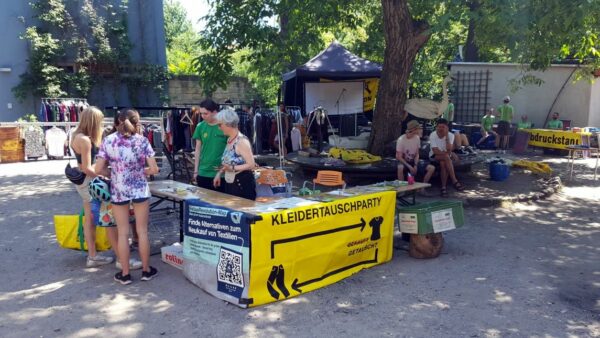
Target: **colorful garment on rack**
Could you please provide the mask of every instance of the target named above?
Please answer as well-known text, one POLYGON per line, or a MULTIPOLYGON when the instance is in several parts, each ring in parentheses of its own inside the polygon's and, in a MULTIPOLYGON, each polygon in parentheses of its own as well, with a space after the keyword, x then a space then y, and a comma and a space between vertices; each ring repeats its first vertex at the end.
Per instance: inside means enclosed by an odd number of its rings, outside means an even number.
POLYGON ((25 156, 28 158, 37 158, 41 157, 45 155, 45 151, 43 143, 44 139, 44 134, 42 130, 38 127, 31 126, 26 129, 24 133, 25 145, 25 156))

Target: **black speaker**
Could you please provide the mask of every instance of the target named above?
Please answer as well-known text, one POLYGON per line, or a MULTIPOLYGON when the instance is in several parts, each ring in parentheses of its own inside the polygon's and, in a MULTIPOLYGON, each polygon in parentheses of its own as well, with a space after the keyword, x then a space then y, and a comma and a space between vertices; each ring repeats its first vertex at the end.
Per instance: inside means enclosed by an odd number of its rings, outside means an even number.
POLYGON ((357 136, 356 115, 354 114, 350 114, 348 115, 340 115, 340 122, 339 135, 343 137, 346 136, 357 136))

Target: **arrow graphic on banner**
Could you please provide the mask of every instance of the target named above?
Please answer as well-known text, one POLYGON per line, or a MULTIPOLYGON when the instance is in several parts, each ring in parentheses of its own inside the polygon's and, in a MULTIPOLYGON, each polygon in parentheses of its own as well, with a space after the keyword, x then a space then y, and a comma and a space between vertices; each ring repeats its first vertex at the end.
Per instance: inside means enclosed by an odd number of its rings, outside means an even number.
POLYGON ((297 278, 292 282, 291 288, 300 293, 302 293, 301 287, 320 281, 326 278, 336 274, 355 267, 361 265, 368 264, 377 263, 378 249, 375 249, 375 257, 372 259, 354 263, 352 264, 329 272, 320 277, 312 279, 299 283, 297 278))
POLYGON ((275 247, 278 244, 287 243, 302 240, 308 238, 320 236, 342 231, 350 230, 356 228, 360 228, 361 233, 363 231, 366 225, 365 221, 362 217, 360 223, 355 224, 332 229, 311 233, 306 234, 299 236, 282 239, 275 240, 271 241, 271 259, 274 259, 274 255, 275 247))

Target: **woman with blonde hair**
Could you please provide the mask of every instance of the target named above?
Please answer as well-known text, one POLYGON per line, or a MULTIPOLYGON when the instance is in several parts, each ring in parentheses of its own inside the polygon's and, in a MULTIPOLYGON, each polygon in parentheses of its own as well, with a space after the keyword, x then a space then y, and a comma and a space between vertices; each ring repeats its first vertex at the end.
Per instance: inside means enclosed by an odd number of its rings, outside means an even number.
MULTIPOLYGON (((102 136, 102 127, 104 115, 97 107, 89 106, 82 111, 79 124, 74 133, 71 143, 79 168, 86 176, 85 181, 80 185, 76 185, 76 189, 83 201, 84 215, 85 215, 84 234, 88 250, 88 254, 86 262, 86 267, 94 267, 111 263, 113 262, 113 258, 109 256, 104 256, 97 253, 95 247, 96 234, 94 220, 91 208, 91 202, 92 198, 88 191, 89 182, 97 176, 94 164, 96 159, 102 136)), ((109 239, 116 241, 116 233, 109 231, 109 239)))
POLYGON ((139 252, 142 263, 142 281, 148 281, 158 274, 156 269, 149 265, 150 247, 148 236, 149 202, 150 192, 146 176, 158 174, 158 167, 154 158, 154 152, 147 138, 139 134, 140 118, 139 113, 134 109, 118 112, 118 119, 117 132, 106 137, 103 142, 98 153, 97 167, 104 170, 110 163, 111 171, 111 200, 113 213, 117 224, 118 240, 118 256, 122 270, 114 276, 114 280, 124 285, 131 284, 129 255, 130 257, 129 238, 129 205, 133 203, 136 222, 136 228, 139 239, 139 252))

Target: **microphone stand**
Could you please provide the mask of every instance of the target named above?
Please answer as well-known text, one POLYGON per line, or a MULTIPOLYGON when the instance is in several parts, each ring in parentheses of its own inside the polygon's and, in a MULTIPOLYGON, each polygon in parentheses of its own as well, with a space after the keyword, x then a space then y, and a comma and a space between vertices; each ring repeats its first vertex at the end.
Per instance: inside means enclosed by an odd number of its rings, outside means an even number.
POLYGON ((346 90, 347 89, 343 88, 340 93, 336 101, 337 111, 338 118, 339 124, 339 131, 340 137, 342 134, 342 118, 340 115, 340 101, 346 90))
POLYGON ((339 103, 343 95, 346 90, 347 89, 343 88, 338 97, 335 104, 337 107, 337 114, 339 117, 340 113, 339 112, 340 108, 339 103))

